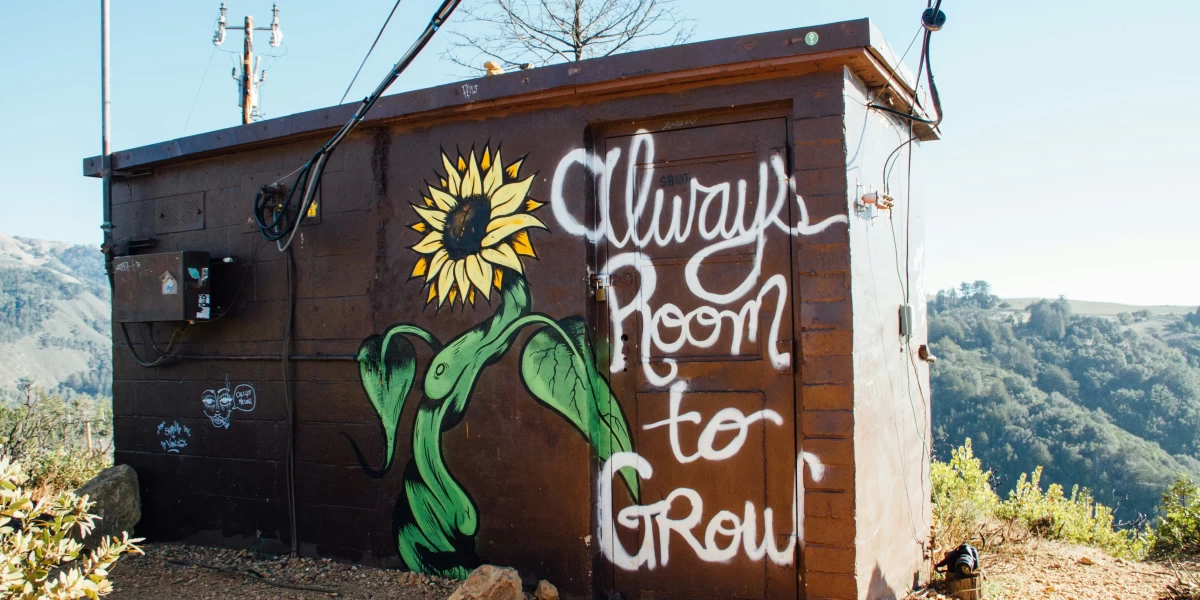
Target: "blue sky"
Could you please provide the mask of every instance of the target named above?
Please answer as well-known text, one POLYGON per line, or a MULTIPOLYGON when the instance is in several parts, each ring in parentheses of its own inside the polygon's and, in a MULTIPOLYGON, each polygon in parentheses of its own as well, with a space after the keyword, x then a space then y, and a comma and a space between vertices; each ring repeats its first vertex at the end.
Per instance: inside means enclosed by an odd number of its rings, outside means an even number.
MULTIPOLYGON (((1192 37, 1200 27, 1200 4, 1192 0, 1163 0, 1152 3, 945 0, 948 25, 934 37, 933 61, 946 112, 943 141, 926 145, 918 173, 928 211, 925 257, 930 290, 984 278, 1003 296, 1054 296, 1148 304, 1200 304, 1200 189, 1193 180, 1200 157, 1200 118, 1188 107, 1200 93, 1200 48, 1192 37)), ((13 2, 4 7, 5 32, 0 41, 0 232, 33 237, 99 243, 100 186, 80 175, 82 157, 99 154, 99 1, 13 2)), ((209 43, 219 1, 113 0, 113 143, 119 150, 238 124, 235 86, 230 77, 231 57, 209 43)), ((336 104, 393 1, 357 0, 352 3, 284 0, 280 6, 287 53, 270 64, 262 111, 277 116, 336 104)), ((682 9, 697 22, 696 41, 870 16, 899 52, 913 39, 923 2, 904 0, 739 0, 734 11, 725 0, 681 0, 682 9)), ((405 0, 350 97, 366 95, 427 20, 438 0, 405 0)), ((455 69, 440 59, 443 38, 437 39, 390 92, 422 88, 458 78, 455 69)), ((261 25, 270 20, 270 0, 228 0, 231 25, 251 13, 261 25)), ((241 35, 231 33, 224 50, 239 50, 241 35)), ((256 48, 270 50, 262 33, 256 48)))

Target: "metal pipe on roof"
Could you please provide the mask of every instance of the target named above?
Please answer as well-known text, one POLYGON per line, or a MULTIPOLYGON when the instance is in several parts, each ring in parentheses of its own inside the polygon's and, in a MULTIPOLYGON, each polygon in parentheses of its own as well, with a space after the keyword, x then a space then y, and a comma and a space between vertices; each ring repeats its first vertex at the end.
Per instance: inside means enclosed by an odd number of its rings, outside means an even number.
POLYGON ((105 268, 109 281, 111 294, 112 284, 112 160, 110 149, 111 125, 110 111, 111 107, 110 77, 110 0, 101 0, 101 46, 102 112, 102 147, 101 162, 102 184, 102 220, 103 241, 102 250, 105 254, 105 268))

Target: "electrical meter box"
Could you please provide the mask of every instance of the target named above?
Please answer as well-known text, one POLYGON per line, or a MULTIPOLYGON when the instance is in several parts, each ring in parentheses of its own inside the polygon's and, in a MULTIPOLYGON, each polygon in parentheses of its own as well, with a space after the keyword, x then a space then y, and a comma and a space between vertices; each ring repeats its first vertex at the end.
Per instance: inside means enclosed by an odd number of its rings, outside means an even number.
POLYGON ((212 319, 211 305, 209 252, 186 251, 118 257, 113 262, 114 287, 113 306, 114 321, 123 323, 134 322, 202 321, 212 319))

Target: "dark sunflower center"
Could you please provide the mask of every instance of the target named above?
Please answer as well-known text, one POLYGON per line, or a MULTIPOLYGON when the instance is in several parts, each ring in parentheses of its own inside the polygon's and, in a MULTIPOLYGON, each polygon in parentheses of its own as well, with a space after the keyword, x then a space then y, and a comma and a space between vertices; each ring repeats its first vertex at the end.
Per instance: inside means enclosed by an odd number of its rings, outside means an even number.
POLYGON ((459 204, 448 212, 446 224, 443 233, 443 243, 450 259, 460 260, 481 250, 481 243, 486 233, 487 226, 490 221, 490 202, 484 195, 474 195, 461 200, 459 204))

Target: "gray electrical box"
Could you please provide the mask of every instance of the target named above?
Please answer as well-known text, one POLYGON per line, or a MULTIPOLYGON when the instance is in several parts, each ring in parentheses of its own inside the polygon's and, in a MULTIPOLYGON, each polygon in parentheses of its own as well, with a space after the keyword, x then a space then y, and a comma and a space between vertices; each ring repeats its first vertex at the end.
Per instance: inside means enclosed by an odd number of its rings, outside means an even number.
POLYGON ((205 321, 212 318, 210 283, 209 253, 189 251, 118 257, 113 259, 113 313, 115 322, 205 321))

